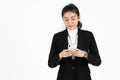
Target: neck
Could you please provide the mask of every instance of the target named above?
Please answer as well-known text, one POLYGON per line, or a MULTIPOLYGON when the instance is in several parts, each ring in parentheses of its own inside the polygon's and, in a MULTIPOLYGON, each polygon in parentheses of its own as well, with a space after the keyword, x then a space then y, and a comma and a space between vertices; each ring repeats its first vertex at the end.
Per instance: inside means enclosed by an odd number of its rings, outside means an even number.
POLYGON ((72 30, 68 29, 67 29, 69 34, 75 34, 76 35, 78 31, 78 28, 76 28, 72 30))

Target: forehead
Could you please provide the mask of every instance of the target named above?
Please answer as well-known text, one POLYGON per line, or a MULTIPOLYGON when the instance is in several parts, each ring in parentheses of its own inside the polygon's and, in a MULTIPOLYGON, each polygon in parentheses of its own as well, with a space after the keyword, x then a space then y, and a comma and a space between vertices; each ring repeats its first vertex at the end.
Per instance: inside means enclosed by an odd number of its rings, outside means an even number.
POLYGON ((65 14, 64 12, 63 18, 69 18, 76 17, 78 15, 76 13, 72 12, 66 12, 65 14))

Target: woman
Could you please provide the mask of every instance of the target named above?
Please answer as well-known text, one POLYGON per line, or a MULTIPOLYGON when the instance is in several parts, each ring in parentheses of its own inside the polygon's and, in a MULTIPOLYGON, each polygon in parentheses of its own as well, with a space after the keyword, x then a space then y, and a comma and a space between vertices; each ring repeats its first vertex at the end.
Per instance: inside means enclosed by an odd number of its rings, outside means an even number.
POLYGON ((92 32, 84 30, 81 29, 82 25, 80 21, 80 14, 78 8, 73 4, 68 4, 68 5, 64 7, 62 11, 62 15, 63 21, 66 27, 67 28, 63 31, 56 33, 53 38, 50 52, 49 56, 48 65, 52 68, 58 66, 56 65, 60 65, 59 71, 58 74, 57 80, 91 80, 90 71, 88 66, 88 62, 89 63, 95 66, 99 66, 101 64, 101 60, 99 54, 95 39, 92 33, 92 32))

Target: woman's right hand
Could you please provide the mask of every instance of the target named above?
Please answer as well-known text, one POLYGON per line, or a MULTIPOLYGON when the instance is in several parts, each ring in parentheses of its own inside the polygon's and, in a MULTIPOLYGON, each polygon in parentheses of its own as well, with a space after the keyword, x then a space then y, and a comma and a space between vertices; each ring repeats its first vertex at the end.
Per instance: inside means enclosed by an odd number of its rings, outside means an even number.
POLYGON ((64 58, 72 56, 72 52, 70 50, 66 49, 63 50, 63 51, 59 53, 60 61, 63 57, 64 58))

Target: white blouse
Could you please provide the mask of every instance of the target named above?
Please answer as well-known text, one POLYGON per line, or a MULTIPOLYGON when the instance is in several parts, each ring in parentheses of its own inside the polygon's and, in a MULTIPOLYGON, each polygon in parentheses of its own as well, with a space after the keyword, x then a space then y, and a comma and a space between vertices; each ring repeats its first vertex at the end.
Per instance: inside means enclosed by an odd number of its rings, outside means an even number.
MULTIPOLYGON (((78 38, 78 28, 77 28, 73 30, 66 29, 68 30, 68 49, 73 49, 77 48, 78 38)), ((72 59, 74 59, 76 58, 72 56, 72 59)))

